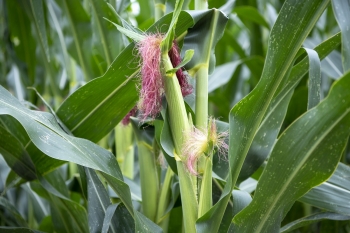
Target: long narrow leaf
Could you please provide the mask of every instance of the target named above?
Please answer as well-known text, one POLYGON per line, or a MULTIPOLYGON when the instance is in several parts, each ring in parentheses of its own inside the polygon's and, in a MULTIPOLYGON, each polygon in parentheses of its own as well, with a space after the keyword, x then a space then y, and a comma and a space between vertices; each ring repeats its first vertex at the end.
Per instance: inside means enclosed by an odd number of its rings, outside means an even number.
POLYGON ((314 107, 320 102, 321 98, 321 67, 320 60, 316 51, 310 49, 304 48, 308 55, 309 59, 309 66, 315 68, 309 70, 309 80, 308 101, 308 109, 310 109, 314 107))
MULTIPOLYGON (((107 213, 107 209, 110 204, 110 200, 106 189, 101 182, 93 169, 85 168, 86 173, 88 181, 88 208, 89 230, 91 232, 101 232, 102 230, 104 220, 107 213)), ((117 221, 115 217, 110 226, 110 231, 114 233, 118 232, 116 227, 117 221)), ((113 217, 114 211, 112 215, 113 217)), ((109 226, 108 224, 107 230, 109 226)))
POLYGON ((41 0, 30 0, 30 3, 32 11, 34 17, 34 21, 36 25, 38 31, 39 36, 39 40, 42 45, 43 49, 44 47, 44 52, 47 60, 50 61, 50 57, 48 43, 46 31, 45 21, 43 5, 43 1, 41 0))
POLYGON ((91 66, 91 50, 87 48, 91 47, 91 41, 89 41, 89 37, 92 33, 91 32, 90 18, 83 7, 81 2, 77 1, 61 0, 57 0, 61 7, 67 17, 69 24, 68 23, 70 33, 67 32, 65 36, 70 38, 71 43, 68 44, 68 51, 81 67, 84 75, 85 80, 91 80, 93 77, 91 66))
POLYGON ((191 60, 185 67, 191 74, 195 74, 198 69, 202 66, 209 66, 209 73, 212 73, 214 69, 216 60, 214 50, 217 43, 222 36, 228 19, 222 12, 216 9, 210 9, 212 10, 194 12, 196 22, 195 26, 191 28, 186 36, 183 48, 183 52, 193 48, 195 52, 191 60))
POLYGON ((33 230, 28 228, 18 227, 0 227, 0 231, 3 233, 44 233, 41 231, 33 230))
POLYGON ((123 192, 120 197, 132 214, 133 210, 130 195, 130 191, 127 185, 123 182, 123 178, 114 156, 109 152, 86 140, 73 137, 65 133, 58 124, 53 116, 48 113, 32 111, 25 108, 20 104, 18 100, 13 97, 10 93, 0 86, 0 115, 10 115, 17 119, 24 127, 35 146, 43 152, 53 158, 72 162, 101 171, 114 177, 120 184, 118 191, 123 192))
POLYGON ((237 215, 235 216, 234 221, 237 230, 241 232, 273 232, 278 231, 281 221, 294 202, 313 187, 320 184, 326 180, 331 176, 337 165, 341 155, 344 150, 350 130, 350 94, 348 90, 350 87, 350 72, 334 84, 329 96, 316 107, 309 111, 291 125, 281 136, 275 146, 271 154, 267 165, 259 181, 252 203, 237 215), (305 137, 300 137, 301 133, 305 137))
POLYGON ((0 126, 0 153, 4 158, 6 162, 11 168, 14 171, 23 178, 27 180, 31 180, 36 179, 36 174, 35 167, 32 161, 27 152, 17 138, 10 134, 7 130, 0 126))
POLYGON ((307 216, 303 218, 296 220, 286 225, 281 228, 280 233, 284 233, 292 231, 301 227, 306 226, 312 223, 318 222, 324 220, 336 220, 340 221, 349 220, 350 218, 350 216, 347 216, 330 212, 323 212, 325 213, 320 213, 314 214, 310 216, 307 216))
POLYGON ((307 193, 302 197, 298 200, 300 201, 319 208, 327 210, 333 212, 350 216, 350 179, 349 181, 350 173, 350 167, 342 163, 339 163, 337 168, 331 178, 321 185, 314 188, 307 193))
POLYGON ((350 7, 350 2, 346 0, 332 0, 333 11, 339 26, 342 32, 342 60, 344 72, 345 72, 349 71, 350 67, 350 31, 349 27, 350 13, 349 15, 350 7))
POLYGON ((301 2, 290 0, 285 2, 281 10, 280 15, 273 28, 270 35, 268 51, 264 68, 260 81, 254 90, 234 107, 230 113, 230 143, 229 147, 230 165, 230 175, 220 200, 210 211, 197 221, 197 231, 202 232, 215 232, 218 228, 233 188, 237 180, 246 156, 255 134, 279 85, 282 81, 285 75, 302 43, 328 4, 329 0, 317 1, 310 0, 301 2))
POLYGON ((14 205, 9 202, 6 198, 2 197, 0 197, 0 206, 1 206, 5 209, 9 211, 14 217, 18 224, 19 225, 25 227, 29 226, 28 225, 22 216, 18 211, 14 205))
POLYGON ((58 170, 56 170, 49 174, 44 177, 39 177, 41 185, 45 192, 45 197, 49 200, 52 212, 53 224, 55 228, 58 232, 79 232, 83 233, 88 231, 88 220, 86 210, 83 206, 75 202, 69 198, 69 194, 68 189, 63 179, 58 170))

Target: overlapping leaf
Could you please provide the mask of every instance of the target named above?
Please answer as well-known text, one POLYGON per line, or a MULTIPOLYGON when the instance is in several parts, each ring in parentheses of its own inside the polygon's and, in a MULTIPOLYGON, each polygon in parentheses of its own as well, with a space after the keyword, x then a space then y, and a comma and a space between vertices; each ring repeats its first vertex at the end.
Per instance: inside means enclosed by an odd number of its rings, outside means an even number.
MULTIPOLYGON (((99 140, 113 129, 117 124, 136 104, 138 97, 136 88, 137 78, 139 71, 138 64, 139 60, 133 54, 134 44, 132 43, 115 59, 109 69, 103 76, 92 81, 79 89, 66 100, 59 109, 57 114, 74 135, 86 138, 95 142, 99 140)), ((180 15, 180 20, 177 26, 176 35, 180 35, 186 31, 193 24, 193 20, 188 13, 182 12, 180 15)), ((164 31, 167 28, 162 25, 171 23, 171 15, 167 15, 150 28, 148 32, 164 31)))
POLYGON ((313 187, 320 184, 326 180, 331 176, 337 165, 340 157, 346 145, 350 130, 350 94, 348 90, 350 87, 350 75, 349 73, 334 84, 329 96, 316 107, 309 111, 291 125, 281 136, 275 146, 271 154, 267 165, 259 181, 252 203, 237 215, 233 220, 239 232, 274 232, 279 230, 280 223, 285 215, 289 210, 294 202, 313 187))
POLYGON ((7 91, 2 87, 0 87, 0 115, 10 115, 17 119, 22 125, 31 139, 34 145, 46 154, 53 158, 72 162, 101 171, 115 178, 114 182, 120 184, 118 191, 123 192, 120 197, 123 201, 131 213, 133 208, 131 202, 130 191, 127 185, 123 182, 123 178, 114 156, 111 153, 84 139, 78 139, 65 133, 57 123, 55 119, 51 114, 29 110, 24 107, 7 91))
POLYGON ((349 179, 350 175, 350 167, 342 163, 339 163, 337 168, 331 178, 324 183, 319 186, 315 187, 298 200, 313 206, 333 212, 350 216, 350 183, 349 179))
POLYGON ((229 151, 231 171, 221 199, 210 211, 197 221, 197 231, 202 232, 214 232, 218 227, 233 188, 236 182, 248 151, 260 123, 280 83, 281 83, 289 68, 302 43, 326 7, 329 2, 328 0, 315 2, 310 0, 296 3, 293 1, 286 1, 274 26, 270 35, 269 46, 265 64, 261 79, 255 89, 232 109, 230 115, 230 142, 229 151))
POLYGON ((317 222, 324 220, 336 220, 340 221, 349 220, 350 218, 350 216, 347 216, 330 212, 324 212, 320 213, 314 214, 313 215, 302 218, 292 222, 284 226, 280 231, 282 233, 289 232, 302 227, 305 226, 306 226, 312 223, 317 222))

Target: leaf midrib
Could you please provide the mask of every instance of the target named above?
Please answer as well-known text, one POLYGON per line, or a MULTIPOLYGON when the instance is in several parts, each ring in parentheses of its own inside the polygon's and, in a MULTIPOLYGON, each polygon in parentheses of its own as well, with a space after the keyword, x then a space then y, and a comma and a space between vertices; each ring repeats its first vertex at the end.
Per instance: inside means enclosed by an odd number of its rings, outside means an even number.
MULTIPOLYGON (((61 137, 67 142, 79 151, 80 153, 84 155, 85 159, 88 159, 91 164, 95 164, 95 162, 90 159, 90 156, 89 156, 85 153, 78 147, 73 143, 65 137, 64 136, 64 135, 46 125, 46 124, 39 119, 37 118, 35 118, 31 115, 25 112, 20 109, 13 106, 7 103, 2 100, 0 100, 0 102, 1 102, 6 105, 18 111, 34 120, 58 135, 59 136, 61 137)), ((105 172, 107 171, 102 170, 101 171, 110 175, 114 177, 119 180, 119 178, 118 178, 112 174, 105 172)))
POLYGON ((71 13, 69 10, 66 1, 68 0, 62 0, 63 4, 69 20, 70 22, 72 32, 74 40, 75 47, 78 54, 78 57, 84 73, 85 77, 85 79, 87 79, 89 78, 87 69, 86 68, 85 60, 83 58, 82 52, 81 45, 79 42, 79 41, 75 25, 72 18, 71 13))
MULTIPOLYGON (((91 179, 91 182, 90 182, 92 186, 92 187, 97 195, 96 195, 103 210, 106 215, 106 209, 102 200, 100 196, 96 185, 95 182, 94 183, 91 179)), ((113 230, 111 231, 116 232, 116 230, 114 228, 113 224, 110 224, 110 226, 113 230)), ((92 175, 91 174, 92 172, 89 168, 90 178, 92 179, 92 175)))
POLYGON ((257 226, 256 232, 261 232, 262 227, 263 228, 264 224, 268 222, 267 220, 270 216, 270 214, 283 194, 284 194, 290 182, 294 179, 295 175, 299 172, 300 169, 309 158, 309 157, 313 152, 315 148, 319 145, 326 136, 350 111, 350 107, 341 115, 339 117, 333 124, 331 124, 329 128, 322 134, 321 135, 309 149, 297 167, 293 171, 291 175, 284 184, 280 190, 281 190, 273 200, 273 201, 269 206, 261 221, 259 221, 259 223, 263 223, 257 226))
POLYGON ((350 197, 350 190, 348 190, 342 187, 340 187, 329 182, 326 182, 322 185, 330 186, 335 189, 348 193, 350 197))
POLYGON ((98 31, 100 35, 101 39, 101 43, 104 51, 107 64, 107 66, 110 66, 111 62, 111 56, 107 47, 107 41, 106 36, 102 28, 102 24, 98 14, 96 8, 94 0, 90 0, 91 5, 94 13, 95 15, 95 19, 97 22, 96 26, 97 24, 98 31))
MULTIPOLYGON (((65 202, 60 199, 62 198, 56 197, 61 203, 63 207, 67 210, 68 213, 76 224, 76 226, 77 224, 81 232, 84 232, 84 226, 80 224, 80 220, 79 222, 74 216, 76 215, 73 215, 67 206, 65 202)), ((67 200, 67 201, 71 201, 72 202, 71 200, 67 200)))
POLYGON ((122 83, 111 93, 105 98, 91 111, 79 122, 77 123, 73 129, 71 129, 72 134, 81 124, 82 124, 93 114, 107 101, 123 87, 124 87, 127 82, 128 82, 139 73, 140 69, 139 67, 133 74, 132 74, 122 83))

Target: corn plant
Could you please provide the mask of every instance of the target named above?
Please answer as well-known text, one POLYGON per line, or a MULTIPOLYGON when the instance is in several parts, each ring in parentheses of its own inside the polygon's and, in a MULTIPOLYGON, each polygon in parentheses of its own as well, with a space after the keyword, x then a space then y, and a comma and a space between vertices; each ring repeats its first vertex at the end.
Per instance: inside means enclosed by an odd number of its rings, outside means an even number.
POLYGON ((1 21, 0 78, 0 232, 181 232, 185 233, 242 232, 350 232, 350 150, 349 144, 350 124, 350 0, 225 1, 177 0, 132 1, 126 0, 0 0, 1 21))

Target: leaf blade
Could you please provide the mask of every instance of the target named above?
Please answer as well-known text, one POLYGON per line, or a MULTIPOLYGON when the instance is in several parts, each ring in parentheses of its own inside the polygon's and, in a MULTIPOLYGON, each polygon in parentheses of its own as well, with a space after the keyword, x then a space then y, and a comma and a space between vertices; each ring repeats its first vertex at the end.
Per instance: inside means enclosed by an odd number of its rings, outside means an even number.
POLYGON ((306 113, 291 125, 281 136, 277 142, 272 152, 268 163, 259 181, 252 203, 245 209, 237 215, 233 220, 238 230, 242 232, 272 232, 278 229, 281 221, 283 217, 295 201, 313 187, 327 180, 332 174, 345 147, 350 131, 350 94, 346 93, 346 89, 350 87, 350 74, 347 74, 334 85, 328 97, 316 107, 306 113), (298 133, 302 133, 304 137, 300 138, 298 133), (347 101, 342 101, 342 98, 347 99, 347 101), (266 193, 270 196, 266 199, 266 193), (330 108, 333 113, 329 114, 330 108), (330 107, 335 104, 335 107, 330 107), (255 207, 254 211, 251 210, 255 207))

